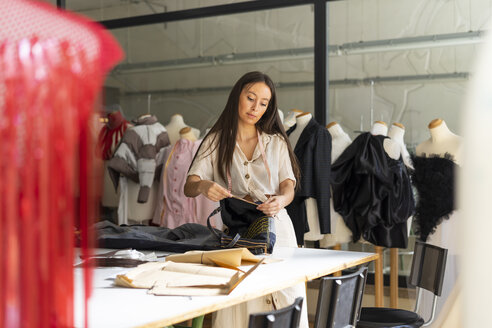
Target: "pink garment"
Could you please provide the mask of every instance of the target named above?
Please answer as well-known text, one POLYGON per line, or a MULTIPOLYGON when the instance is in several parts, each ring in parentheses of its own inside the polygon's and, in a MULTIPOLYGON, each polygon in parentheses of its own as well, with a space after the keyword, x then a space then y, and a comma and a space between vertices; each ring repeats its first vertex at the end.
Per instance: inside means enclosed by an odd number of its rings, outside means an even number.
MULTIPOLYGON (((184 195, 184 185, 186 181, 188 170, 194 156, 200 145, 201 140, 195 141, 194 142, 187 139, 179 139, 174 146, 170 146, 165 150, 164 155, 165 160, 158 192, 158 203, 154 215, 153 223, 164 227, 173 228, 186 223, 196 223, 206 225, 208 215, 219 206, 219 203, 213 202, 201 195, 195 198, 189 198, 184 195)), ((211 224, 217 228, 223 227, 219 215, 211 219, 211 224)))

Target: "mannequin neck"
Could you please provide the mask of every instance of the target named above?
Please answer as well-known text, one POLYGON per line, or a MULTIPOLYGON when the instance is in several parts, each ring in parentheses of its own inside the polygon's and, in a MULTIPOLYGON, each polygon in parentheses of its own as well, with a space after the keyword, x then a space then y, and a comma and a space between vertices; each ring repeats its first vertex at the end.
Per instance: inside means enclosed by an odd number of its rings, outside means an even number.
POLYGON ((449 129, 444 121, 442 121, 441 124, 436 127, 429 129, 431 136, 431 138, 433 142, 437 142, 445 139, 449 137, 454 135, 449 129))
POLYGON ((297 125, 296 129, 304 129, 305 126, 309 123, 312 118, 312 114, 310 113, 306 113, 308 114, 299 115, 301 116, 296 117, 296 123, 297 125))
POLYGON ((404 142, 404 136, 405 130, 395 125, 392 125, 390 129, 389 128, 388 136, 393 140, 396 142, 403 144, 404 142))
POLYGON ((185 125, 183 117, 179 114, 176 114, 171 117, 169 124, 175 125, 179 124, 180 125, 185 125))
POLYGON ((335 124, 328 128, 328 130, 333 138, 336 138, 342 136, 346 134, 343 130, 339 124, 335 124))
POLYGON ((387 125, 380 123, 374 123, 371 129, 370 133, 373 135, 382 135, 386 136, 388 131, 388 129, 387 125))

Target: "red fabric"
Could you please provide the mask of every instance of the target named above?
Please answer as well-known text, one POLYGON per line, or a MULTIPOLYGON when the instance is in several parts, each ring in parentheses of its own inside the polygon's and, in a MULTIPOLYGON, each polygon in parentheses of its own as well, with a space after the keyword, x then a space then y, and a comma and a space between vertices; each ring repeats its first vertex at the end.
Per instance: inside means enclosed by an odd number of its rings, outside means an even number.
POLYGON ((104 160, 108 160, 112 158, 115 149, 129 125, 129 122, 125 120, 121 112, 117 111, 108 114, 108 123, 101 129, 98 140, 98 148, 101 152, 101 156, 104 160))
MULTIPOLYGON (((122 56, 121 50, 110 34, 97 25, 79 17, 38 2, 18 0, 14 1, 0 1, 0 126, 0 216, 0 321, 0 327, 73 327, 73 292, 74 228, 76 221, 80 220, 83 254, 89 254, 93 237, 89 227, 94 220, 95 210, 93 197, 94 183, 93 151, 95 140, 89 124, 96 98, 104 79, 104 75, 122 56)), ((90 270, 85 270, 85 296, 90 297, 90 270)))

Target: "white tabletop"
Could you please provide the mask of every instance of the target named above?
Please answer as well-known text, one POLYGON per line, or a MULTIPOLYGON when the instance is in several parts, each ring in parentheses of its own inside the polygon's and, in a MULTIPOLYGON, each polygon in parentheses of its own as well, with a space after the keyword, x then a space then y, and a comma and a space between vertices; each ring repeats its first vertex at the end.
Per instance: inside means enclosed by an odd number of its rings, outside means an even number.
MULTIPOLYGON (((261 265, 234 290, 228 296, 196 296, 192 297, 174 296, 157 296, 147 294, 147 289, 134 289, 117 287, 113 286, 113 281, 116 275, 131 270, 126 268, 98 268, 94 270, 93 293, 89 303, 89 327, 93 328, 104 327, 161 327, 186 320, 268 294, 273 292, 347 268, 371 261, 376 259, 377 255, 372 253, 353 252, 303 248, 286 248, 278 247, 272 257, 284 259, 279 262, 261 265)), ((75 269, 76 284, 75 315, 76 327, 83 327, 83 296, 81 291, 82 269, 75 269)))

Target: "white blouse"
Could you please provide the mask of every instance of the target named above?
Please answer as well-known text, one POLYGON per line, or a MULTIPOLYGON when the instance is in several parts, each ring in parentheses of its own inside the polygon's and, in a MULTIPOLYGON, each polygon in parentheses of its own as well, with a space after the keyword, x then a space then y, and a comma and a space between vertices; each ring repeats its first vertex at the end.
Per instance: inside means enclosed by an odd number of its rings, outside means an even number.
MULTIPOLYGON (((242 198, 249 194, 254 201, 267 201, 266 195, 275 195, 279 193, 279 184, 287 179, 297 182, 293 172, 286 141, 279 135, 270 135, 262 132, 261 136, 265 151, 265 155, 269 168, 271 176, 271 181, 269 181, 268 173, 263 160, 260 147, 258 143, 255 149, 251 160, 248 160, 237 143, 234 151, 231 169, 232 191, 232 195, 242 198)), ((227 189, 229 184, 220 177, 217 159, 218 148, 210 152, 213 136, 211 134, 202 144, 198 153, 188 172, 188 176, 195 175, 201 179, 213 181, 227 189)))

